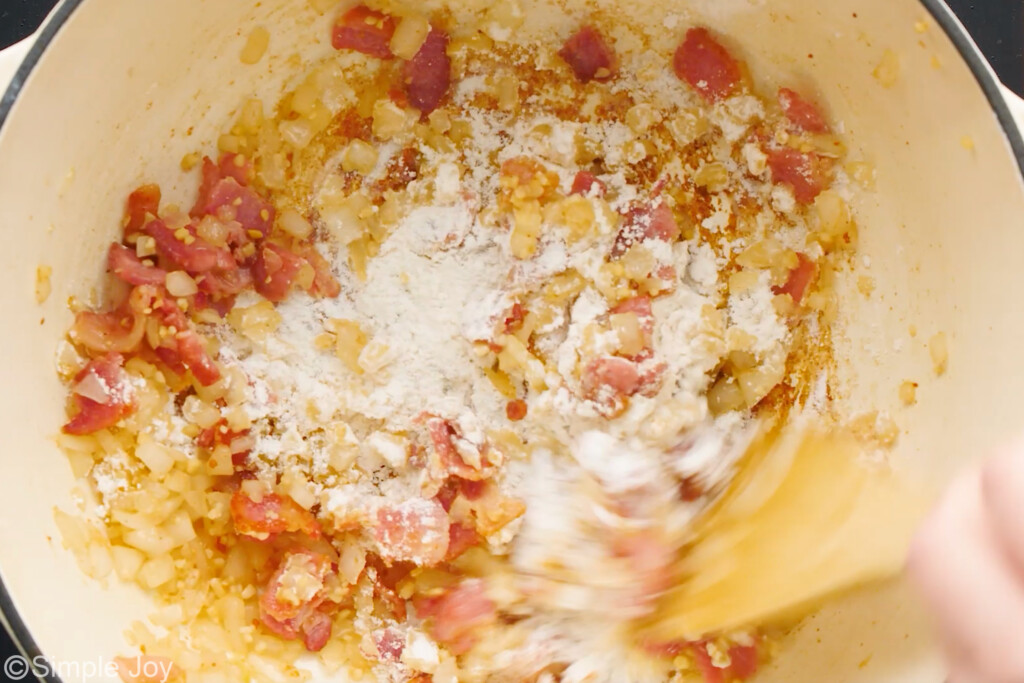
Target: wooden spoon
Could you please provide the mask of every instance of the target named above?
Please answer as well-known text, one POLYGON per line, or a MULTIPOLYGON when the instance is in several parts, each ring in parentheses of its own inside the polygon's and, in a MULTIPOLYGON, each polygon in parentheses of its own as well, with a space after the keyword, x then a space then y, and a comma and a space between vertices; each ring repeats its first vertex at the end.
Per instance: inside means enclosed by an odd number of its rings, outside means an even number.
POLYGON ((752 441, 733 484, 697 523, 693 539, 681 555, 677 585, 663 596, 653 617, 643 625, 644 634, 661 642, 692 640, 802 616, 834 594, 901 573, 912 532, 924 509, 922 499, 885 467, 865 464, 862 445, 851 436, 799 423, 776 430, 765 429, 752 441))

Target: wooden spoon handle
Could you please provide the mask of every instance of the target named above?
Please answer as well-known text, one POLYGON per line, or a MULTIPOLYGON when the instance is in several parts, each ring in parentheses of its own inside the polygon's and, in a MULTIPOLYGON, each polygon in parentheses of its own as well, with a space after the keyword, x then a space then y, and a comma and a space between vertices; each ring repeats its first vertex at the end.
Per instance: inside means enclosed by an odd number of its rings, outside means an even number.
POLYGON ((645 628, 658 642, 689 640, 800 616, 833 594, 900 573, 912 532, 924 509, 921 499, 884 467, 865 465, 860 444, 850 436, 799 425, 761 434, 753 441, 734 484, 699 523, 695 538, 681 556, 678 585, 663 597, 655 616, 645 628))

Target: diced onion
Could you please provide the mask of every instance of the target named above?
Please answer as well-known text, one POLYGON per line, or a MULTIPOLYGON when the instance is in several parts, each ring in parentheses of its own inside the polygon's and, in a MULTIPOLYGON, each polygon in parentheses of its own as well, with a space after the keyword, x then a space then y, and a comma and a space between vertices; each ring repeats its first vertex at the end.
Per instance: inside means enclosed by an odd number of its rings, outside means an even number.
POLYGON ((257 27, 252 30, 240 55, 240 59, 243 64, 251 65, 259 62, 265 53, 269 45, 270 35, 268 30, 263 27, 257 27))
POLYGON ((155 557, 144 564, 140 569, 138 573, 138 579, 143 586, 150 589, 158 588, 169 581, 174 578, 175 572, 173 561, 169 556, 164 555, 155 557))
POLYGON ((230 444, 231 453, 234 454, 243 453, 252 450, 256 444, 255 436, 250 434, 234 438, 230 444))
POLYGON ((135 454, 155 476, 160 477, 164 476, 173 468, 175 460, 170 454, 169 449, 161 444, 153 441, 148 441, 139 444, 135 450, 135 454))
POLYGON ((228 226, 213 216, 204 216, 196 228, 196 232, 197 236, 214 246, 224 246, 227 244, 228 232, 228 226))
POLYGON ((198 287, 196 283, 188 273, 181 271, 174 271, 167 274, 165 281, 166 287, 169 294, 174 297, 186 297, 194 295, 198 292, 198 287))
POLYGON ((110 389, 102 379, 98 377, 95 373, 90 371, 86 374, 84 378, 73 387, 72 392, 75 394, 91 400, 102 405, 108 405, 111 401, 112 397, 110 389))
POLYGON ((124 542, 150 556, 159 556, 164 555, 174 548, 174 542, 159 528, 148 527, 141 529, 136 529, 126 532, 123 536, 124 542))
POLYGON ((112 546, 111 551, 114 570, 119 578, 124 581, 129 581, 134 580, 146 557, 142 553, 135 549, 122 546, 112 546))
POLYGON ((313 227, 309 221, 295 210, 291 209, 286 209, 280 213, 278 221, 280 227, 283 231, 296 238, 301 240, 306 238, 313 232, 313 227))
POLYGON ((409 60, 415 56, 425 41, 430 31, 430 25, 426 18, 417 14, 404 17, 396 28, 390 44, 391 51, 401 59, 409 60))
POLYGON ((285 121, 279 124, 279 131, 282 137, 287 143, 296 148, 303 148, 307 146, 312 138, 313 132, 307 122, 300 120, 295 121, 285 121))

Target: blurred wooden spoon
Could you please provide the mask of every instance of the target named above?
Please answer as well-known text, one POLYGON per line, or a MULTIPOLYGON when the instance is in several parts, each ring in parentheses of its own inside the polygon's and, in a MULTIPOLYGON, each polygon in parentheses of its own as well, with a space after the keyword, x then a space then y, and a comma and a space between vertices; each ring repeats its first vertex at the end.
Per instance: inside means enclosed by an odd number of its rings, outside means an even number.
POLYGON ((902 570, 912 531, 924 511, 923 500, 886 468, 864 463, 862 444, 849 435, 797 423, 777 430, 763 429, 752 442, 732 485, 698 522, 693 539, 681 556, 676 585, 661 600, 653 617, 641 626, 645 636, 660 642, 691 640, 802 616, 830 596, 870 582, 895 576, 902 570))

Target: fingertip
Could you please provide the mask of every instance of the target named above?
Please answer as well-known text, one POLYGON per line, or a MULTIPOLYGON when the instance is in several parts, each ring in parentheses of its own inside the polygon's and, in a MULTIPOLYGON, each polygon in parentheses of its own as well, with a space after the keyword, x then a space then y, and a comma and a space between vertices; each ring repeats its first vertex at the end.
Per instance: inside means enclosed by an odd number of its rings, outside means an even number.
POLYGON ((1008 493, 1020 493, 1016 488, 1024 481, 1024 441, 1019 441, 999 449, 995 455, 982 467, 982 490, 986 500, 993 498, 1006 498, 1008 493))
POLYGON ((907 558, 907 571, 915 582, 923 588, 929 583, 931 570, 935 565, 935 559, 940 547, 939 543, 941 535, 940 526, 936 513, 932 513, 918 530, 912 539, 907 558))
POLYGON ((959 538, 963 535, 965 524, 973 517, 971 499, 978 486, 978 470, 971 470, 955 480, 934 510, 920 527, 912 540, 908 555, 907 568, 911 576, 927 597, 940 600, 946 589, 946 560, 952 549, 960 545, 959 538))
POLYGON ((1024 527, 1020 522, 1024 517, 1024 440, 1019 440, 1001 449, 981 470, 982 499, 987 518, 1002 547, 1018 570, 1024 570, 1024 527))

